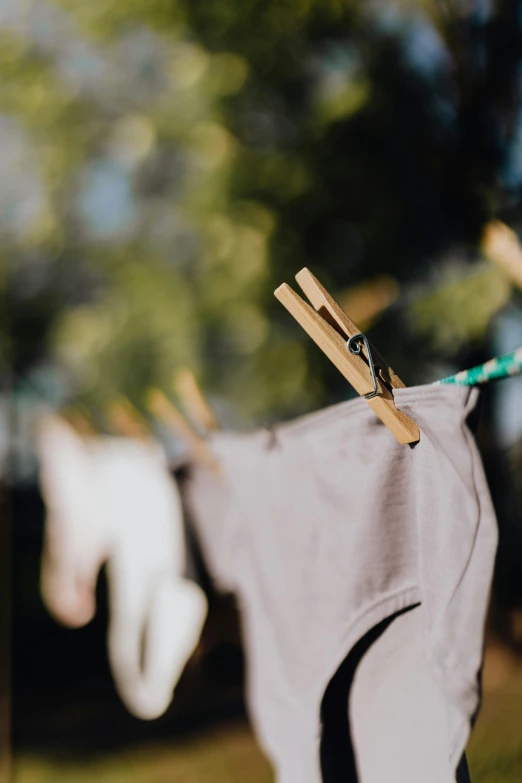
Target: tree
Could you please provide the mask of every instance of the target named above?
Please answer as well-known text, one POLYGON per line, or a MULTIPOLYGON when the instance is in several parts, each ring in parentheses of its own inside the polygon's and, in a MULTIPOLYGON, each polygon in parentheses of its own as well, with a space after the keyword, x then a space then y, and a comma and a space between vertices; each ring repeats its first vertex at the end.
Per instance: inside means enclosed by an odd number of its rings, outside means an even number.
POLYGON ((306 0, 190 3, 186 0, 121 2, 65 0, 53 6, 34 0, 31 11, 40 24, 13 22, 0 47, 1 108, 6 124, 0 134, 18 138, 31 194, 37 186, 42 197, 31 212, 27 192, 21 191, 19 215, 13 221, 10 207, 3 210, 5 274, 13 332, 13 361, 23 374, 51 353, 72 372, 72 392, 100 406, 115 393, 125 392, 139 404, 149 383, 169 388, 172 369, 186 362, 197 371, 206 387, 251 419, 285 415, 346 395, 345 384, 272 297, 273 288, 307 264, 334 293, 383 273, 397 281, 403 295, 377 328, 376 343, 409 382, 419 379, 424 358, 446 355, 481 341, 491 315, 510 295, 495 269, 482 272, 476 244, 484 221, 496 215, 518 222, 522 168, 516 152, 521 130, 516 81, 521 27, 513 4, 497 2, 489 15, 473 4, 416 2, 379 3, 306 0), (485 274, 479 295, 488 299, 478 326, 475 302, 463 295, 454 311, 455 332, 441 342, 437 330, 448 299, 443 290, 429 307, 410 306, 412 286, 424 287, 468 277, 485 274))

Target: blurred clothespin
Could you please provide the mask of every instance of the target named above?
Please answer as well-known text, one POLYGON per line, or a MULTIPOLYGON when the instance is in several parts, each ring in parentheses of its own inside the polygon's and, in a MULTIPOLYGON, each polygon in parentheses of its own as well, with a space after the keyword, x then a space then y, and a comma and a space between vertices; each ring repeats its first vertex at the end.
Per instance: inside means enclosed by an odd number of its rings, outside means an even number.
POLYGON ((183 405, 184 408, 192 419, 204 433, 216 431, 220 428, 215 416, 202 390, 197 381, 193 372, 187 368, 183 368, 174 375, 174 388, 183 405))
POLYGON ((93 436, 97 434, 89 413, 82 407, 72 407, 61 411, 60 414, 73 428, 77 433, 83 436, 93 436))
POLYGON ((218 461, 203 436, 194 429, 161 390, 153 388, 148 390, 147 399, 147 407, 153 415, 163 422, 180 438, 184 441, 196 461, 205 464, 213 469, 218 470, 218 461))
POLYGON ((150 434, 145 422, 137 410, 127 398, 119 397, 108 405, 106 409, 107 418, 112 429, 121 436, 143 440, 150 440, 150 434))
POLYGON ((487 223, 482 234, 481 247, 484 254, 487 258, 505 273, 513 284, 522 290, 522 247, 517 234, 504 223, 498 220, 487 223))
POLYGON ((389 275, 380 275, 348 288, 339 295, 339 303, 343 310, 350 313, 353 320, 363 329, 370 327, 398 298, 400 290, 397 281, 389 275))
POLYGON ((307 268, 303 268, 296 276, 296 280, 310 301, 312 308, 284 282, 275 292, 275 296, 323 351, 360 395, 365 397, 369 405, 402 445, 419 441, 419 430, 416 424, 395 406, 392 389, 406 386, 371 345, 359 329, 307 268))

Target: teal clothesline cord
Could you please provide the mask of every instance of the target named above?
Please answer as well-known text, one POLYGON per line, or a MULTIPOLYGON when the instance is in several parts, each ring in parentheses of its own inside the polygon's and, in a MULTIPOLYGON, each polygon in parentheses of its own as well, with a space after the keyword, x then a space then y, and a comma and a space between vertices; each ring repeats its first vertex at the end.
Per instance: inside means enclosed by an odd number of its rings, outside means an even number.
POLYGON ((471 386, 485 383, 491 380, 500 379, 517 375, 522 373, 522 347, 513 352, 497 358, 490 360, 483 364, 468 370, 462 371, 454 375, 435 382, 433 385, 452 384, 471 386))

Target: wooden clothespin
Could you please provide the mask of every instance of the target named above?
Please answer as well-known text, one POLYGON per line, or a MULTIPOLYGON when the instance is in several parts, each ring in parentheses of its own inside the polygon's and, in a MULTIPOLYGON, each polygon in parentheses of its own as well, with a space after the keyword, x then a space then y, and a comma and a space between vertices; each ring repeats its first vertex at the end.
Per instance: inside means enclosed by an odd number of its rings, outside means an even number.
POLYGON ((522 247, 517 234, 504 223, 500 221, 490 221, 484 228, 481 241, 482 250, 488 259, 504 272, 513 284, 522 290, 522 247))
POLYGON ((339 304, 344 311, 350 313, 353 320, 364 329, 372 325, 397 299, 399 295, 399 285, 393 277, 384 274, 346 289, 339 297, 339 304))
POLYGON ((312 308, 286 284, 282 284, 274 293, 277 298, 323 351, 360 395, 365 397, 369 405, 402 445, 417 442, 420 436, 418 426, 394 405, 392 389, 406 386, 369 343, 364 335, 308 269, 304 268, 296 276, 297 282, 311 302, 312 308))
POLYGON ((96 435, 96 430, 88 413, 83 407, 72 407, 61 411, 61 415, 73 428, 79 435, 91 437, 96 435))
POLYGON ((184 441, 196 461, 205 464, 215 470, 220 466, 204 437, 195 430, 161 390, 153 388, 148 390, 147 399, 147 406, 151 413, 166 424, 174 433, 184 441))
POLYGON ((129 400, 123 397, 119 397, 108 405, 106 409, 107 417, 110 425, 113 430, 122 436, 146 441, 150 441, 150 434, 143 418, 129 400))
POLYGON ((220 428, 213 411, 196 379, 194 374, 189 368, 182 368, 175 374, 174 381, 174 388, 184 407, 189 415, 204 433, 216 431, 220 428))

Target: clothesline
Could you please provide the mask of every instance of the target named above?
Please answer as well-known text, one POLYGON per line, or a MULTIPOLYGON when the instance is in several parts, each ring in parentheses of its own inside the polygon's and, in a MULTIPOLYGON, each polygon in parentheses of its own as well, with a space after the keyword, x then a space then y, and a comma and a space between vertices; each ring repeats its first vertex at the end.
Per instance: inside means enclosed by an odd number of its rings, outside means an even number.
POLYGON ((522 373, 522 347, 515 351, 505 355, 488 361, 471 369, 461 371, 454 375, 435 382, 433 385, 450 384, 465 385, 469 386, 486 383, 491 380, 500 379, 517 375, 522 373))

